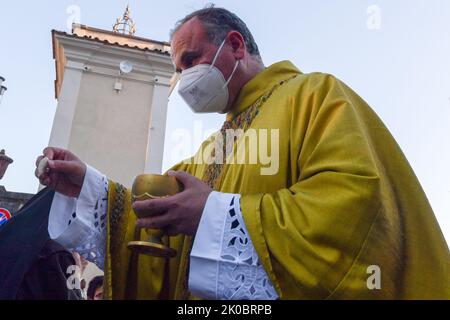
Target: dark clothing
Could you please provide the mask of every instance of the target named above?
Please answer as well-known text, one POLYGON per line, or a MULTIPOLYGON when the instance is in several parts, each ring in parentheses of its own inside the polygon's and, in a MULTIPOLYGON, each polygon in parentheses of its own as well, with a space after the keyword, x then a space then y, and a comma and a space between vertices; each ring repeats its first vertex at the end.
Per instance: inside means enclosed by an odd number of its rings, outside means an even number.
POLYGON ((67 273, 69 266, 75 265, 75 261, 71 253, 55 241, 49 240, 40 253, 37 259, 25 276, 21 284, 18 292, 16 296, 16 300, 77 300, 81 299, 81 294, 79 290, 68 290, 67 280, 71 273, 67 273))
POLYGON ((55 299, 62 300, 82 298, 78 290, 70 290, 67 285, 67 279, 71 275, 66 273, 68 266, 76 264, 70 252, 57 243, 51 240, 48 231, 48 221, 50 210, 55 192, 47 188, 43 190, 35 196, 8 222, 0 227, 0 300, 12 300, 17 299, 36 300, 55 299))

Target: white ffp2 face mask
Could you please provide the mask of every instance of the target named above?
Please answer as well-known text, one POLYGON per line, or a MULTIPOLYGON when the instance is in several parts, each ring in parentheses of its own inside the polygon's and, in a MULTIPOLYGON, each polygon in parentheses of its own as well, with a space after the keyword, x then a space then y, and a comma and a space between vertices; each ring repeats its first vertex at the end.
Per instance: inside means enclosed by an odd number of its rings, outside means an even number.
POLYGON ((226 81, 222 73, 215 65, 216 62, 226 42, 225 39, 219 48, 211 65, 207 64, 201 64, 185 70, 182 72, 179 87, 179 94, 195 113, 224 113, 228 105, 229 99, 228 85, 235 73, 239 64, 239 59, 236 63, 230 78, 226 81))

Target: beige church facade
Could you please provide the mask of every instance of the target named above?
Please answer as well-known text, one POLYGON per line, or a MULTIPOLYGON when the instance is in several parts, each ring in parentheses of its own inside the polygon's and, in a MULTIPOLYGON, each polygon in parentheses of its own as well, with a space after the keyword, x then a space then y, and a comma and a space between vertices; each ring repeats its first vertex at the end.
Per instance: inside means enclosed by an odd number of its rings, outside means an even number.
POLYGON ((168 100, 173 82, 174 69, 170 56, 170 44, 137 37, 131 34, 96 29, 82 25, 74 24, 72 34, 56 31, 52 32, 53 49, 56 68, 55 92, 58 103, 50 138, 49 145, 70 150, 76 154, 84 161, 96 168, 109 177, 130 187, 135 176, 142 173, 161 173, 162 167, 168 100))

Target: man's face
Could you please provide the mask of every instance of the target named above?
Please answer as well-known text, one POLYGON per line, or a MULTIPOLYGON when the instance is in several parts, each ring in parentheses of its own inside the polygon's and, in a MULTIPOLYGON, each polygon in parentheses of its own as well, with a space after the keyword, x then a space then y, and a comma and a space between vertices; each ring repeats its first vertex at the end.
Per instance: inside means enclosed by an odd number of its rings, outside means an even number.
POLYGON ((94 295, 93 300, 103 300, 103 286, 102 286, 98 288, 97 288, 94 295))
MULTIPOLYGON (((212 64, 219 47, 220 46, 210 43, 203 25, 196 17, 187 22, 173 35, 172 42, 172 59, 177 70, 180 73, 199 64, 212 64)), ((215 65, 222 73, 225 79, 229 79, 233 70, 236 60, 236 59, 230 46, 225 45, 220 53, 215 65)), ((230 98, 235 97, 233 82, 237 77, 236 75, 229 84, 230 98)))

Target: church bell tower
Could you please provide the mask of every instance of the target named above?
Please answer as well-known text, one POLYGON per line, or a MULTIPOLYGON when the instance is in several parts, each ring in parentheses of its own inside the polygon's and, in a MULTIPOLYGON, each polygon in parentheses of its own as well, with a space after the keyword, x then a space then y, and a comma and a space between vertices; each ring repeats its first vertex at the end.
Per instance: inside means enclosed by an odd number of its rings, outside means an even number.
POLYGON ((67 149, 75 153, 84 161, 116 181, 130 187, 135 176, 142 173, 161 173, 163 156, 168 100, 174 69, 170 56, 170 44, 166 42, 156 41, 135 36, 136 28, 128 6, 123 16, 117 19, 112 31, 102 30, 75 23, 71 34, 52 30, 53 49, 56 68, 55 93, 58 103, 50 138, 50 146, 67 149))

